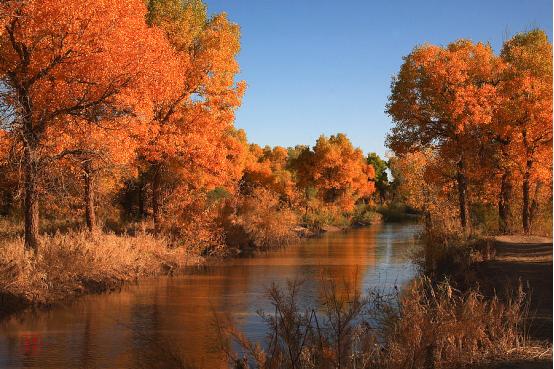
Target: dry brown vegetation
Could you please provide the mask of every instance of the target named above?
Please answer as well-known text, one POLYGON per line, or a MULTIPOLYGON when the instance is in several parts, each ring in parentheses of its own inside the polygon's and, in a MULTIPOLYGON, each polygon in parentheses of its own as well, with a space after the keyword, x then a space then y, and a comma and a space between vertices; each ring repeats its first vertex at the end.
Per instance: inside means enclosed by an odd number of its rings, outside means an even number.
POLYGON ((298 216, 294 211, 285 205, 281 204, 277 196, 271 192, 262 188, 258 188, 253 191, 252 195, 245 197, 236 212, 230 218, 231 222, 236 226, 241 228, 247 242, 259 249, 265 249, 285 245, 296 239, 296 234, 294 230, 298 222, 298 216))
POLYGON ((501 303, 497 298, 487 299, 475 289, 464 293, 454 289, 448 282, 433 284, 428 278, 417 279, 401 296, 373 292, 364 297, 348 288, 338 288, 334 282, 326 281, 317 306, 305 307, 300 305, 298 299, 300 284, 290 283, 286 289, 273 286, 267 293, 275 308, 275 313, 262 313, 269 330, 267 342, 254 344, 230 324, 219 323, 222 338, 222 346, 234 368, 389 368, 455 368, 517 358, 551 357, 551 347, 530 342, 527 338, 524 324, 527 311, 525 292, 520 288, 509 302, 501 303), (240 347, 239 353, 230 349, 232 342, 240 347))
MULTIPOLYGON (((85 232, 70 232, 66 234, 45 235, 41 237, 39 253, 36 257, 24 248, 22 237, 3 242, 0 252, 0 296, 14 298, 22 305, 35 304, 48 304, 88 292, 97 292, 109 290, 119 287, 124 283, 134 281, 137 277, 171 272, 184 266, 186 262, 197 261, 186 255, 183 248, 170 248, 166 240, 146 234, 139 234, 135 236, 108 234, 104 233, 92 234, 85 232)), ((4 305, 5 310, 10 306, 4 305)))

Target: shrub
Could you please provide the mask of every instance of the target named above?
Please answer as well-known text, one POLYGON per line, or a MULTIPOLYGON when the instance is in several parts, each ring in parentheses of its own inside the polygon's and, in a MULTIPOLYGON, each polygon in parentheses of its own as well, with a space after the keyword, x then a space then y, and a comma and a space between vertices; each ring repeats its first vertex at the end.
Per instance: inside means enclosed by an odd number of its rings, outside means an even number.
POLYGON ((497 207, 490 204, 485 204, 477 203, 470 206, 470 218, 472 222, 472 232, 480 234, 489 234, 487 235, 498 233, 498 228, 499 222, 498 211, 497 207))
POLYGON ((368 225, 381 223, 383 219, 382 215, 377 212, 371 207, 365 204, 358 204, 355 209, 353 213, 351 223, 354 225, 368 225))
POLYGON ((463 293, 455 289, 447 282, 432 284, 428 278, 417 279, 414 284, 400 300, 400 307, 386 333, 387 349, 382 359, 391 367, 438 368, 449 368, 506 357, 509 353, 524 349, 529 345, 525 335, 524 323, 527 315, 527 305, 523 291, 519 289, 517 295, 505 304, 500 303, 497 298, 487 299, 476 289, 463 293))
POLYGON ((319 231, 327 225, 336 226, 336 227, 345 228, 351 225, 351 215, 338 207, 329 205, 325 206, 321 205, 319 207, 311 209, 311 211, 305 213, 302 219, 305 226, 315 231, 319 231))
POLYGON ((471 263, 471 248, 468 242, 462 241, 458 241, 440 242, 431 237, 426 237, 424 243, 422 253, 416 257, 416 261, 425 273, 439 279, 446 276, 462 273, 467 270, 471 263))
POLYGON ((418 213, 412 209, 402 204, 394 203, 387 206, 382 206, 377 209, 377 212, 381 214, 383 218, 386 222, 403 222, 418 219, 418 213))
POLYGON ((533 349, 525 338, 523 325, 527 312, 525 296, 521 288, 512 300, 505 304, 500 303, 497 298, 487 299, 476 290, 463 293, 454 289, 448 283, 432 284, 429 279, 421 278, 416 280, 403 295, 372 292, 363 297, 349 286, 338 286, 331 280, 323 280, 318 305, 305 307, 300 304, 298 297, 301 285, 290 281, 286 289, 274 286, 269 289, 267 295, 275 308, 275 313, 260 313, 269 330, 265 343, 252 343, 228 321, 217 320, 218 328, 221 335, 221 349, 227 353, 230 365, 235 368, 257 368, 261 369, 284 368, 329 368, 376 368, 389 369, 412 368, 453 368, 524 355, 533 349), (240 346, 239 352, 230 350, 233 344, 240 346))
POLYGON ((219 220, 220 211, 227 195, 223 190, 217 190, 207 193, 191 190, 183 187, 179 187, 172 192, 173 200, 165 206, 167 214, 172 214, 172 216, 166 216, 162 224, 165 234, 169 235, 172 240, 176 240, 181 244, 190 252, 197 255, 210 256, 226 254, 223 236, 223 230, 219 220))
MULTIPOLYGON (((239 227, 248 243, 259 249, 266 249, 285 245, 296 239, 296 234, 294 230, 298 222, 297 214, 284 204, 279 201, 279 196, 272 191, 262 188, 255 188, 251 194, 241 199, 235 213, 230 216, 230 221, 234 227, 239 227)), ((230 240, 231 244, 237 240, 230 240)))
POLYGON ((419 266, 422 272, 435 280, 447 277, 454 281, 463 285, 470 285, 474 276, 472 270, 472 266, 475 262, 479 262, 494 259, 495 255, 495 250, 493 238, 476 235, 467 236, 456 230, 455 226, 448 228, 448 222, 444 222, 430 228, 425 228, 423 247, 415 251, 412 256, 413 261, 419 266))

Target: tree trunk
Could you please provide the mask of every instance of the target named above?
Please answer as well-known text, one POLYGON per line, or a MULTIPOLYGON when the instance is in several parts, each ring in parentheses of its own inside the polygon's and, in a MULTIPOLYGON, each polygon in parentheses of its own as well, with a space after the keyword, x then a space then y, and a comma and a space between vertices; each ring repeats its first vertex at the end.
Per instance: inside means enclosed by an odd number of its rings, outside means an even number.
POLYGON ((424 214, 425 226, 427 230, 433 229, 432 228, 433 226, 431 213, 428 210, 424 210, 424 214))
POLYGON ((462 228, 465 234, 467 227, 467 179, 464 172, 464 162, 462 157, 457 165, 457 174, 456 178, 458 190, 459 200, 459 207, 460 223, 462 228))
POLYGON ((161 230, 161 208, 160 187, 161 183, 160 172, 160 165, 155 165, 154 170, 152 181, 152 205, 154 228, 154 233, 159 234, 161 230))
POLYGON ((511 175, 509 171, 505 170, 502 176, 501 181, 501 185, 498 202, 499 225, 499 229, 501 233, 505 234, 509 234, 511 231, 511 206, 512 188, 511 175))
MULTIPOLYGON (((38 252, 39 244, 38 240, 39 236, 39 220, 38 178, 39 164, 36 157, 39 138, 34 130, 32 108, 32 102, 27 89, 20 84, 17 89, 18 100, 22 108, 22 116, 23 130, 22 134, 24 149, 24 198, 24 242, 26 250, 32 250, 36 255, 38 252)), ((26 62, 24 68, 27 68, 28 64, 26 62)))
POLYGON ((24 227, 25 247, 26 250, 32 250, 36 255, 38 252, 39 225, 39 206, 37 190, 37 181, 38 171, 37 164, 34 157, 34 146, 31 139, 26 140, 24 151, 24 175, 25 179, 24 192, 24 219, 25 223, 24 227))
POLYGON ((145 217, 145 193, 144 184, 142 179, 139 180, 138 195, 138 219, 142 221, 145 217))
POLYGON ((539 181, 536 186, 535 191, 532 202, 531 202, 529 218, 529 229, 531 230, 532 227, 537 214, 539 209, 539 204, 538 199, 543 186, 543 182, 539 181))
POLYGON ((523 201, 522 216, 523 230, 525 234, 529 234, 530 230, 530 205, 529 201, 530 183, 531 168, 533 163, 531 158, 531 154, 529 146, 527 139, 527 131, 524 129, 522 133, 523 139, 523 143, 526 150, 526 161, 525 170, 523 176, 523 183, 522 187, 523 193, 523 201))
POLYGON ((523 206, 522 210, 523 230, 525 234, 528 234, 530 230, 530 207, 529 202, 530 180, 530 173, 526 170, 524 174, 523 181, 523 206))
POLYGON ((85 213, 86 223, 87 227, 90 232, 94 232, 97 226, 95 210, 95 186, 94 175, 91 163, 89 159, 83 164, 84 176, 83 174, 84 184, 84 191, 85 213))
POLYGON ((424 196, 423 206, 422 210, 424 215, 425 225, 426 231, 430 231, 433 227, 433 221, 431 212, 429 209, 430 197, 427 189, 423 188, 423 198, 424 196))
POLYGON ((385 202, 385 198, 386 194, 384 188, 380 187, 382 188, 378 191, 379 195, 380 205, 383 206, 385 202))

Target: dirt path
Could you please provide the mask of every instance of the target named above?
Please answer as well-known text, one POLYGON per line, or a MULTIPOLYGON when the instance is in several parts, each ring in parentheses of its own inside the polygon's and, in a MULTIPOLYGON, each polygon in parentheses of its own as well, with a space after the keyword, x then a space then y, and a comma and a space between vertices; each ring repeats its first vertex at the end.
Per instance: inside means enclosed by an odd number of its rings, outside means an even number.
POLYGON ((524 289, 529 289, 531 299, 530 308, 529 331, 531 337, 552 342, 552 290, 553 286, 552 251, 552 239, 540 237, 526 236, 502 236, 495 239, 496 256, 493 260, 477 264, 475 268, 481 289, 484 293, 491 294, 496 293, 501 299, 511 295, 521 279, 524 289))
MULTIPOLYGON (((553 285, 552 250, 552 239, 540 237, 524 236, 502 236, 496 238, 494 243, 496 255, 492 260, 476 264, 473 268, 482 291, 491 296, 496 293, 502 300, 511 296, 521 281, 525 289, 529 291, 531 301, 530 305, 529 332, 531 338, 541 340, 547 340, 552 343, 552 291, 553 285)), ((500 362, 494 365, 487 365, 482 368, 497 369, 547 369, 552 368, 552 357, 542 357, 540 358, 509 362, 500 362)))

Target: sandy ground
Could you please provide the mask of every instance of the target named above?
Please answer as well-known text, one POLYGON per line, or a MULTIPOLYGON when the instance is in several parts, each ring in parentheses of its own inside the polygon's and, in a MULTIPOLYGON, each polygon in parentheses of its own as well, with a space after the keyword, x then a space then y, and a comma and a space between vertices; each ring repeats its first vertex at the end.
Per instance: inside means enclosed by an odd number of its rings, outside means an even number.
MULTIPOLYGON (((552 343, 552 302, 553 296, 552 239, 543 237, 525 236, 500 236, 495 239, 496 257, 492 260, 476 264, 474 269, 482 291, 487 294, 492 295, 496 293, 500 298, 505 299, 512 295, 520 281, 530 296, 530 311, 528 323, 528 331, 531 339, 546 340, 552 343)), ((488 367, 497 369, 504 368, 508 369, 525 368, 533 369, 552 368, 552 356, 549 357, 526 361, 506 362, 488 367)))

